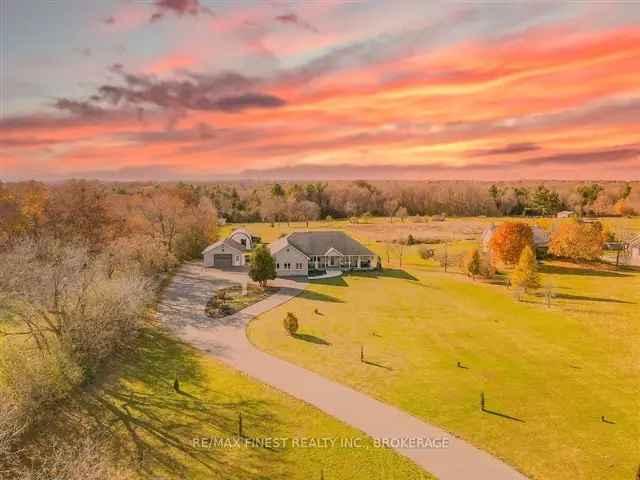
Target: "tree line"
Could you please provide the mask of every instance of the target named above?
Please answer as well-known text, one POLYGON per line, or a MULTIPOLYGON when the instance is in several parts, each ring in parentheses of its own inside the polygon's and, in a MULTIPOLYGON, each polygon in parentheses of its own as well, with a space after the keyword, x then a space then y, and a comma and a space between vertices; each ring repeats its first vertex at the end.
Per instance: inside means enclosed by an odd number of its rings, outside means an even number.
POLYGON ((484 216, 554 215, 563 210, 571 210, 580 215, 630 215, 640 212, 640 185, 629 182, 530 182, 494 183, 463 181, 415 182, 372 182, 362 180, 356 181, 315 182, 202 184, 196 187, 207 194, 222 217, 231 222, 272 222, 311 221, 316 219, 379 216, 393 217, 447 215, 454 216, 484 216))

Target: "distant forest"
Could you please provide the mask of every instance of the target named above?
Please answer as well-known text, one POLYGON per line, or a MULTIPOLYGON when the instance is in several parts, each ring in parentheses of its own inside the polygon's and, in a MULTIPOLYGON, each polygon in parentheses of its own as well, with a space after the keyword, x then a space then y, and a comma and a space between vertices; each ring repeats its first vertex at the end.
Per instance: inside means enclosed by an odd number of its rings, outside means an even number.
POLYGON ((451 216, 552 216, 563 210, 571 210, 580 215, 631 215, 640 213, 640 182, 611 181, 601 182, 548 181, 485 182, 463 181, 358 181, 299 182, 274 182, 164 183, 114 183, 86 181, 71 181, 59 184, 44 184, 33 182, 0 184, 0 224, 8 224, 23 204, 51 202, 81 188, 85 193, 91 190, 97 197, 84 194, 78 198, 91 198, 107 211, 122 207, 123 203, 134 210, 148 199, 161 194, 179 199, 178 205, 195 205, 205 198, 217 212, 217 216, 229 222, 293 221, 370 216, 428 216, 445 214, 451 216))

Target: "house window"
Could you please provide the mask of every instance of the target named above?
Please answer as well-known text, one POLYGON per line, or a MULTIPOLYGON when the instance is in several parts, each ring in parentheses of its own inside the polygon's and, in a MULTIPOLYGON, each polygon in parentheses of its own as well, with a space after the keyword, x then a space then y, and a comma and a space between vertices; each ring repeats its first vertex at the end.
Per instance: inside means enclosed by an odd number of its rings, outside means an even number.
POLYGON ((245 247, 247 246, 247 240, 243 238, 240 243, 245 247))
POLYGON ((240 257, 241 256, 237 255, 236 254, 235 259, 236 264, 239 264, 240 262, 240 257))
POLYGON ((287 270, 291 269, 291 264, 287 262, 288 263, 284 263, 284 269, 287 270))
POLYGON ((298 270, 302 270, 303 268, 303 264, 301 263, 296 263, 296 269, 298 270))
POLYGON ((280 269, 280 263, 276 263, 276 269, 280 269))

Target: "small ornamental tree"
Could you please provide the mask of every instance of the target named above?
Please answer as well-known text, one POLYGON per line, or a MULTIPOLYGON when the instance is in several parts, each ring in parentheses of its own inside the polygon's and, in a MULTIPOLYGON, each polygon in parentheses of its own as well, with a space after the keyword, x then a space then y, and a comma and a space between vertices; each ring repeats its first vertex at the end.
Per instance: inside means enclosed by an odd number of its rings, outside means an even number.
POLYGON ((296 316, 292 312, 288 312, 284 320, 284 328, 291 336, 295 335, 298 330, 299 326, 298 320, 296 316))
POLYGON ((523 250, 517 265, 511 276, 511 285, 516 288, 523 288, 526 292, 530 289, 536 289, 540 287, 539 275, 538 274, 535 254, 531 246, 526 246, 523 250))
POLYGON ((605 233, 602 224, 599 222, 588 223, 577 220, 573 220, 562 224, 552 233, 549 245, 549 252, 555 256, 567 258, 574 260, 585 260, 590 261, 598 259, 602 254, 605 241, 605 233))
POLYGON ((464 258, 463 263, 464 271, 475 280, 475 277, 480 274, 480 269, 481 265, 480 256, 479 252, 477 248, 473 248, 468 252, 464 258))
POLYGON ((252 280, 256 282, 264 289, 267 285, 268 280, 275 279, 276 275, 275 261, 267 247, 264 245, 259 245, 254 251, 251 257, 249 275, 252 280))
POLYGON ((497 260, 507 264, 513 265, 517 263, 524 248, 528 246, 533 246, 533 233, 530 226, 521 222, 505 222, 497 227, 490 242, 490 248, 493 256, 497 260))

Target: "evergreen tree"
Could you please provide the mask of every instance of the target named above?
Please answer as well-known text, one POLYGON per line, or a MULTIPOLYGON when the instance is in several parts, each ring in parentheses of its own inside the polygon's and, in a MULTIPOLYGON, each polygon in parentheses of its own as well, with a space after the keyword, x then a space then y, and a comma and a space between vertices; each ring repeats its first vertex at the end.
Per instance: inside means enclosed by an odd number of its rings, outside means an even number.
POLYGON ((475 280, 476 275, 480 274, 481 261, 479 252, 477 248, 474 248, 467 253, 464 260, 464 266, 466 273, 470 276, 475 280))
POLYGON ((276 275, 275 261, 267 247, 264 245, 259 245, 254 251, 251 258, 249 273, 250 278, 254 281, 258 282, 262 288, 266 287, 268 280, 275 279, 276 275))

